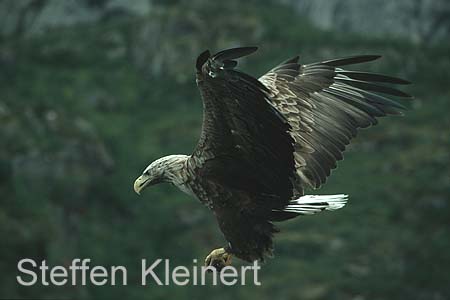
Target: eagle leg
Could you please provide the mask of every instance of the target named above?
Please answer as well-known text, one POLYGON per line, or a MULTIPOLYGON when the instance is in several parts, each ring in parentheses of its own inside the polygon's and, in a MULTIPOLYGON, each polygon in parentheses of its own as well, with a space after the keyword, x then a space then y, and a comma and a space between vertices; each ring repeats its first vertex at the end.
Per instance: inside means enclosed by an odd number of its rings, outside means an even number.
POLYGON ((217 248, 219 249, 214 249, 205 259, 205 266, 212 266, 216 268, 216 270, 220 272, 225 266, 227 266, 231 265, 232 256, 233 255, 224 248, 217 248))

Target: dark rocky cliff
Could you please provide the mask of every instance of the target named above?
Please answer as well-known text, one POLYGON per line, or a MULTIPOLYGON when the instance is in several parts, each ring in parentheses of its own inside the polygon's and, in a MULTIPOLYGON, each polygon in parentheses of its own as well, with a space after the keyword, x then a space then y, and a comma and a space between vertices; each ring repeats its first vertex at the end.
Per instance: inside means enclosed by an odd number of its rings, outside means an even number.
POLYGON ((300 13, 306 15, 311 21, 322 29, 333 30, 347 31, 377 36, 386 36, 406 38, 416 43, 436 43, 442 40, 450 38, 450 1, 446 0, 376 0, 372 1, 350 0, 291 0, 285 2, 296 7, 300 13))
MULTIPOLYGON (((313 23, 322 29, 355 32, 375 36, 386 36, 406 38, 416 43, 437 43, 442 40, 450 38, 450 0, 376 0, 372 1, 368 0, 277 0, 286 5, 295 7, 300 15, 304 15, 313 23)), ((27 34, 34 34, 42 32, 49 27, 73 25, 82 22, 92 22, 101 19, 123 15, 145 15, 156 10, 159 3, 166 6, 166 2, 143 0, 128 1, 122 0, 86 0, 78 1, 70 0, 66 1, 50 0, 29 0, 21 1, 5 0, 0 3, 0 31, 2 35, 14 33, 28 28, 27 34)), ((200 10, 209 5, 207 1, 189 1, 189 6, 196 10, 200 10)))

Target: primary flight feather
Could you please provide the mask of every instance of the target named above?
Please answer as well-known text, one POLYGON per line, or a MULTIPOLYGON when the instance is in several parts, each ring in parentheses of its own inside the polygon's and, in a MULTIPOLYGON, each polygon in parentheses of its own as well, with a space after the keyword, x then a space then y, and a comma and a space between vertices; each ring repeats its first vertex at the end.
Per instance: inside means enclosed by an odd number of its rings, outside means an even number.
POLYGON ((339 209, 346 204, 347 195, 328 195, 318 196, 304 195, 305 188, 319 188, 343 157, 342 153, 360 128, 368 127, 377 123, 377 118, 389 115, 399 115, 404 107, 385 96, 411 97, 405 93, 386 84, 408 84, 405 80, 379 74, 343 70, 342 66, 372 61, 381 57, 373 55, 355 56, 302 65, 298 63, 299 58, 295 57, 280 64, 258 79, 235 69, 238 58, 248 55, 256 51, 257 47, 241 47, 221 51, 212 56, 208 50, 199 55, 196 65, 196 79, 203 101, 203 123, 200 139, 192 155, 172 155, 161 158, 151 163, 134 183, 134 189, 139 194, 145 187, 162 182, 172 183, 183 191, 197 198, 212 210, 228 243, 225 247, 213 250, 205 260, 205 264, 221 268, 230 263, 232 255, 247 261, 262 260, 272 252, 272 236, 277 230, 272 222, 283 221, 301 215, 309 215, 325 210, 339 209))

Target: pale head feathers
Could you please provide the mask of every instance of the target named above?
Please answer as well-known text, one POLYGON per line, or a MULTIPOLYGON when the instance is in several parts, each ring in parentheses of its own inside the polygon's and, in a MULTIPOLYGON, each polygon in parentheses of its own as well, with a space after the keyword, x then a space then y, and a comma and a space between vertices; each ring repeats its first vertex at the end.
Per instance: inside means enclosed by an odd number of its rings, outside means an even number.
POLYGON ((170 156, 165 156, 154 161, 144 170, 143 175, 148 175, 154 178, 158 178, 163 182, 169 182, 178 181, 177 179, 180 177, 185 165, 186 160, 188 159, 188 155, 168 155, 170 156))

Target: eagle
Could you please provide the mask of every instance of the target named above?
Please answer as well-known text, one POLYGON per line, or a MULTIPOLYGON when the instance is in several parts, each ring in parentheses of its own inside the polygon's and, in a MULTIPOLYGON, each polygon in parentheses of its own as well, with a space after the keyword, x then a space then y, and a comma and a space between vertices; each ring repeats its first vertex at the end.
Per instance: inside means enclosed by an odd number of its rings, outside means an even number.
POLYGON ((258 47, 238 47, 221 51, 213 55, 207 50, 199 55, 196 62, 196 80, 203 102, 203 122, 199 141, 191 155, 169 155, 153 161, 134 182, 134 191, 139 194, 146 187, 164 182, 173 184, 182 191, 195 197, 213 212, 226 241, 226 245, 213 251, 205 258, 205 265, 220 269, 231 264, 232 256, 251 262, 272 256, 273 246, 273 235, 279 231, 274 223, 327 210, 331 211, 341 208, 346 204, 348 196, 344 194, 332 195, 305 195, 305 189, 316 189, 322 186, 343 155, 345 148, 356 135, 359 128, 365 128, 377 124, 377 118, 389 115, 401 115, 405 107, 388 97, 392 96, 410 98, 408 94, 393 88, 392 84, 409 84, 407 80, 374 73, 344 70, 344 66, 372 61, 382 57, 378 55, 360 55, 300 65, 298 56, 282 62, 258 79, 236 69, 237 59, 252 54, 258 47))

